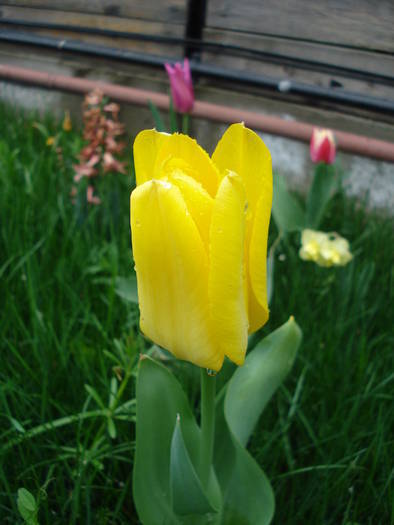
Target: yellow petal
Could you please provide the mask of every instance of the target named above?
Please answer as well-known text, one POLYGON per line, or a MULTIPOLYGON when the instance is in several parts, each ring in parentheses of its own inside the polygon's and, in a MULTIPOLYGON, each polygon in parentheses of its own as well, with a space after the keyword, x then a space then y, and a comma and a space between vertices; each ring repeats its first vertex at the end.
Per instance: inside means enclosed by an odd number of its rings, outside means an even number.
POLYGON ((207 286, 208 282, 208 260, 199 232, 187 209, 179 188, 167 182, 153 180, 136 187, 131 196, 131 222, 133 253, 136 267, 140 312, 140 320, 141 330, 156 343, 172 352, 176 357, 190 361, 199 366, 218 370, 222 367, 223 355, 214 348, 210 334, 207 286))
POLYGON ((181 170, 175 170, 168 178, 168 180, 179 188, 185 201, 187 208, 191 215, 198 229, 205 246, 208 255, 209 243, 209 234, 212 210, 214 200, 202 186, 192 178, 186 175, 181 170))
POLYGON ((163 144, 168 141, 169 134, 158 132, 153 129, 151 130, 144 130, 139 133, 135 139, 133 148, 134 158, 134 162, 137 186, 149 180, 159 177, 159 173, 156 173, 157 169, 157 159, 159 152, 162 148, 163 144))
POLYGON ((272 195, 268 187, 267 191, 263 191, 256 207, 251 228, 251 234, 248 254, 249 284, 249 306, 248 310, 249 314, 249 328, 250 332, 254 332, 266 323, 269 316, 269 312, 267 300, 267 252, 268 232, 271 209, 272 195))
POLYGON ((237 172, 242 178, 245 187, 248 209, 246 240, 246 262, 247 266, 249 331, 253 332, 263 325, 268 319, 268 311, 266 289, 266 256, 268 229, 272 202, 272 172, 271 157, 268 149, 258 135, 241 124, 234 124, 227 129, 212 155, 212 159, 221 172, 227 169, 237 172))
POLYGON ((246 193, 248 204, 253 214, 262 191, 269 191, 269 186, 271 187, 270 191, 272 199, 272 172, 271 157, 268 149, 257 134, 242 124, 233 124, 226 130, 218 144, 212 156, 212 160, 219 169, 222 174, 227 170, 233 171, 239 174, 242 178, 246 193))
POLYGON ((180 169, 193 178, 203 186, 210 195, 214 196, 217 190, 219 174, 217 169, 204 149, 199 146, 196 141, 189 136, 177 133, 171 135, 153 130, 144 130, 137 135, 134 144, 134 158, 137 182, 139 184, 154 178, 160 178, 168 176, 175 169, 180 169))
POLYGON ((235 174, 231 173, 221 181, 214 203, 211 222, 210 237, 210 264, 208 289, 210 308, 210 314, 216 343, 228 357, 238 365, 243 364, 247 345, 248 323, 245 300, 244 275, 245 197, 244 189, 241 178, 235 174))

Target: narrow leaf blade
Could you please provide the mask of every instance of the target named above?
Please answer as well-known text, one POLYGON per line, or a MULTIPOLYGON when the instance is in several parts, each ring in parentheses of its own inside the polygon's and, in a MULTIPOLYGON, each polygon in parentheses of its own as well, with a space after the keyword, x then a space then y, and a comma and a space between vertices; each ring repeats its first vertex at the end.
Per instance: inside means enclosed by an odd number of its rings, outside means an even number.
POLYGON ((298 230, 302 230, 305 226, 305 215, 303 210, 298 202, 288 190, 284 178, 276 174, 273 179, 273 198, 272 213, 276 224, 279 230, 285 232, 289 232, 298 230))
POLYGON ((316 168, 312 184, 308 194, 306 206, 306 225, 311 228, 318 229, 330 200, 334 195, 338 189, 339 181, 333 167, 322 163, 320 163, 316 168))

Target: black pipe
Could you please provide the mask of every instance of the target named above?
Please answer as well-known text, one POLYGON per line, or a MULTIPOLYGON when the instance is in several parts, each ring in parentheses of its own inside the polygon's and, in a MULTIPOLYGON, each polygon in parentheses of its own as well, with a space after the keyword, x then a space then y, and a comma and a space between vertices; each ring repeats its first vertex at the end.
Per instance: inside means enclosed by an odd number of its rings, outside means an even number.
MULTIPOLYGON (((262 88, 281 93, 300 95, 309 101, 315 102, 323 100, 348 106, 394 115, 394 100, 384 99, 338 89, 326 88, 298 82, 238 71, 192 62, 191 67, 192 71, 203 77, 232 82, 239 84, 262 88)), ((164 57, 155 55, 143 54, 125 50, 117 49, 70 40, 63 40, 37 35, 33 35, 15 31, 0 30, 0 41, 46 48, 70 52, 75 52, 86 55, 144 65, 163 68, 165 62, 174 62, 174 57, 164 57)))
MULTIPOLYGON (((201 41, 203 37, 203 30, 205 25, 207 1, 205 0, 189 0, 188 2, 185 32, 185 39, 189 39, 201 41)), ((185 47, 185 56, 200 62, 201 56, 201 47, 197 45, 187 43, 185 47)))
POLYGON ((185 56, 191 56, 186 51, 187 49, 200 51, 207 50, 247 57, 256 60, 261 60, 281 66, 288 66, 311 71, 319 71, 327 74, 338 75, 342 77, 366 81, 394 87, 394 76, 370 72, 355 68, 351 68, 314 60, 300 58, 287 55, 259 50, 231 44, 226 44, 192 38, 183 38, 112 30, 54 23, 36 22, 14 19, 0 18, 0 24, 15 26, 21 26, 54 30, 98 35, 110 38, 122 38, 139 41, 145 41, 183 46, 185 50, 185 56))

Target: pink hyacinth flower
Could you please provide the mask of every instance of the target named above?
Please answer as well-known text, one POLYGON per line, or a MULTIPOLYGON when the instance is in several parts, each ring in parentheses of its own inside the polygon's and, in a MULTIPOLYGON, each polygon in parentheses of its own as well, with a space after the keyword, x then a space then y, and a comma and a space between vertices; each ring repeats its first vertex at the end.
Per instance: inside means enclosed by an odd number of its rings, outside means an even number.
POLYGON ((189 63, 188 59, 184 59, 183 67, 181 63, 176 63, 173 65, 166 63, 165 68, 168 74, 170 82, 171 92, 175 108, 179 113, 188 113, 192 110, 194 103, 194 92, 189 63))
POLYGON ((331 130, 314 128, 312 134, 310 144, 310 156, 313 163, 323 162, 327 164, 331 164, 334 162, 336 154, 336 146, 334 136, 331 130))
POLYGON ((94 189, 91 185, 87 187, 87 195, 86 193, 87 202, 91 204, 98 205, 101 203, 101 199, 97 196, 95 196, 93 195, 94 189))

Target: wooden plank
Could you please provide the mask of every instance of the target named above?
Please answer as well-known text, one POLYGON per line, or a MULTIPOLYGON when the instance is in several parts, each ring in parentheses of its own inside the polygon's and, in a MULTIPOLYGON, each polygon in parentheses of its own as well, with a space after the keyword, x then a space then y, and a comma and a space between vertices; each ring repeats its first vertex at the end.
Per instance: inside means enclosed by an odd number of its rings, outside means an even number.
POLYGON ((186 5, 186 0, 161 0, 160 2, 153 0, 146 0, 142 1, 138 0, 2 0, 0 6, 14 6, 18 7, 48 9, 69 12, 97 14, 131 18, 138 18, 155 21, 178 23, 184 23, 185 19, 186 5))
POLYGON ((227 29, 206 28, 204 32, 204 40, 222 44, 236 45, 254 50, 280 54, 310 60, 320 61, 339 66, 353 68, 357 68, 367 72, 384 74, 394 76, 394 55, 376 53, 371 51, 366 51, 358 49, 340 48, 317 43, 305 42, 300 41, 296 42, 279 37, 237 32, 227 29))
MULTIPOLYGON (((2 6, 0 10, 0 27, 2 18, 16 19, 31 22, 43 22, 51 24, 56 24, 85 27, 95 29, 103 29, 121 32, 140 33, 149 35, 160 36, 182 37, 184 33, 184 28, 183 24, 139 19, 123 18, 85 13, 66 12, 44 9, 37 9, 20 7, 2 6)), ((5 28, 20 30, 31 33, 49 36, 64 39, 70 39, 114 47, 165 56, 182 56, 183 50, 182 45, 168 45, 161 43, 137 40, 119 37, 119 38, 68 31, 64 31, 35 28, 31 28, 27 26, 12 26, 4 25, 5 28)))
POLYGON ((394 2, 390 0, 381 0, 374 2, 367 0, 322 0, 313 2, 309 0, 250 0, 243 2, 236 0, 210 0, 208 4, 207 27, 234 30, 260 34, 264 33, 284 37, 292 37, 298 39, 308 39, 318 42, 328 42, 333 44, 348 45, 364 48, 394 52, 393 28, 394 24, 394 2))
POLYGON ((166 22, 159 18, 155 20, 151 20, 138 18, 124 18, 108 15, 87 13, 78 13, 70 11, 63 11, 51 9, 45 9, 3 5, 5 3, 0 4, 0 23, 2 18, 24 20, 30 22, 41 22, 55 24, 72 25, 93 28, 105 29, 117 31, 134 32, 139 32, 143 23, 144 32, 148 34, 159 35, 183 36, 184 32, 184 28, 183 21, 179 23, 173 20, 166 22))

